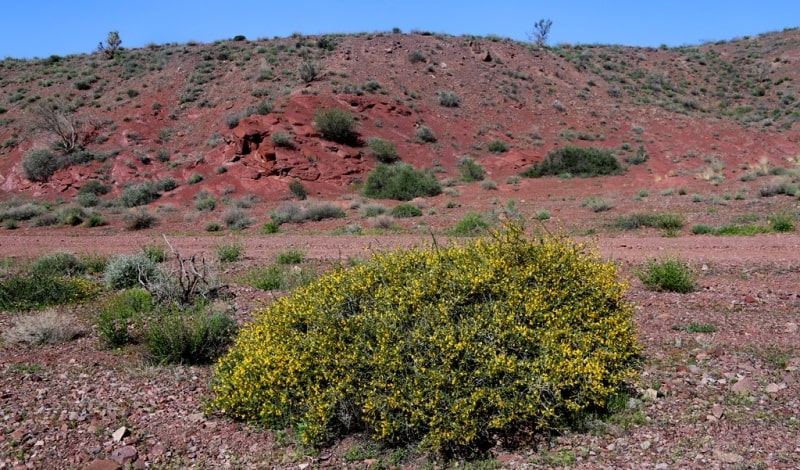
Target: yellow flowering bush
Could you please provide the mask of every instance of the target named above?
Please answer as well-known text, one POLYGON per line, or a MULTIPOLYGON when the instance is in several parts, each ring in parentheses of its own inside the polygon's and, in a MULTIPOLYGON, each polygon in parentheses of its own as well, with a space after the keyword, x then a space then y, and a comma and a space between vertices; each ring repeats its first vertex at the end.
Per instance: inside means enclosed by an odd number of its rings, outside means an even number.
POLYGON ((295 426, 306 443, 319 444, 353 429, 365 430, 375 439, 388 444, 419 442, 423 448, 438 452, 466 451, 491 441, 494 436, 511 436, 561 427, 580 414, 605 406, 609 398, 634 377, 638 348, 635 341, 631 307, 623 298, 625 285, 616 279, 616 268, 578 244, 555 237, 529 240, 518 226, 464 245, 422 247, 376 255, 361 265, 332 272, 267 306, 238 336, 233 347, 218 361, 210 406, 235 418, 275 428, 295 426))

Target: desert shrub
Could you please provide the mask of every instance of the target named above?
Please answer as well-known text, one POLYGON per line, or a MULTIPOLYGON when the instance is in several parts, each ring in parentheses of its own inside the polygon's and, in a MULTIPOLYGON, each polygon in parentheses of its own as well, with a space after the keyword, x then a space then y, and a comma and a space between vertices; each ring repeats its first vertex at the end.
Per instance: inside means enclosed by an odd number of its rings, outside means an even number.
POLYGON ((28 180, 36 182, 46 182, 53 174, 64 166, 65 160, 62 156, 55 155, 51 150, 44 148, 28 151, 22 159, 21 164, 23 175, 28 180))
POLYGON ((467 157, 460 157, 458 163, 458 169, 461 176, 461 180, 465 182, 470 182, 483 180, 485 172, 483 168, 471 158, 467 157))
POLYGON ((270 213, 270 218, 278 224, 281 224, 289 222, 300 222, 304 220, 305 213, 303 208, 299 204, 288 201, 282 203, 270 213))
POLYGON ((643 145, 640 145, 634 154, 629 156, 625 157, 625 162, 631 165, 637 165, 645 163, 649 158, 649 156, 645 149, 643 145))
POLYGON ((653 289, 657 290, 681 293, 685 293, 692 292, 695 288, 694 273, 687 267, 683 261, 677 258, 667 256, 657 260, 655 259, 649 261, 646 266, 640 269, 637 274, 643 284, 653 289))
POLYGON ((254 269, 247 272, 244 279, 244 283, 259 289, 267 291, 274 290, 291 290, 308 284, 316 280, 318 276, 315 270, 309 268, 296 265, 283 267, 275 265, 271 265, 254 269))
POLYGON ((196 200, 194 206, 196 210, 203 212, 210 212, 214 210, 216 206, 216 201, 212 195, 208 195, 196 200))
POLYGON ((125 207, 130 208, 148 204, 161 197, 158 190, 153 182, 148 181, 143 183, 132 184, 125 187, 119 198, 119 202, 125 207))
POLYGON ((97 294, 98 290, 97 286, 91 282, 79 277, 74 277, 47 275, 37 275, 23 272, 10 275, 0 278, 0 310, 20 311, 32 309, 38 309, 49 306, 83 302, 92 298, 97 294))
POLYGON ((382 199, 390 199, 408 201, 416 197, 435 196, 441 193, 441 186, 434 176, 428 172, 416 170, 411 165, 397 162, 391 165, 378 163, 373 171, 368 174, 361 193, 366 197, 382 199))
POLYGON ((428 61, 424 54, 420 51, 418 50, 414 50, 409 53, 408 58, 410 63, 414 64, 415 63, 424 62, 428 61))
POLYGON ((29 273, 34 276, 74 276, 86 273, 86 268, 83 264, 74 254, 67 252, 55 252, 50 254, 42 255, 33 262, 28 269, 29 273))
POLYGON ((217 222, 209 222, 205 227, 205 231, 210 232, 218 232, 222 230, 222 225, 217 222))
POLYGON ((613 207, 602 198, 597 196, 590 196, 585 198, 582 202, 581 206, 587 208, 594 212, 601 212, 609 210, 613 207))
POLYGON ((94 317, 94 322, 97 328, 98 335, 102 343, 109 348, 115 348, 123 346, 132 341, 131 323, 143 315, 151 312, 153 305, 153 300, 150 294, 146 290, 138 288, 125 290, 109 297, 100 305, 94 317))
POLYGON ((289 184, 289 190, 296 198, 300 200, 304 200, 307 198, 308 192, 307 190, 301 182, 297 180, 292 180, 289 184))
POLYGON ((780 212, 768 218, 771 227, 774 231, 779 232, 791 232, 795 229, 794 225, 795 217, 791 213, 787 212, 780 212))
POLYGON ((110 190, 110 186, 107 185, 96 179, 86 181, 79 189, 78 192, 79 195, 85 194, 89 194, 97 196, 107 194, 110 190))
POLYGON ((422 215, 422 210, 414 204, 408 203, 401 203, 390 210, 389 214, 396 218, 403 218, 418 217, 422 215))
POLYGON ((317 110, 314 115, 313 124, 315 130, 321 134, 325 139, 344 144, 349 144, 354 143, 357 139, 356 129, 358 124, 355 117, 352 113, 336 108, 329 108, 317 110))
POLYGON ((229 129, 233 129, 239 125, 240 120, 242 116, 238 113, 231 113, 233 114, 228 114, 225 118, 225 120, 226 124, 229 129))
POLYGON ((370 203, 363 206, 360 211, 363 217, 374 217, 382 214, 386 212, 386 208, 384 205, 377 203, 370 203))
POLYGON ((420 248, 383 254, 345 270, 338 270, 269 304, 239 335, 231 349, 218 362, 210 407, 232 417, 274 428, 296 427, 303 442, 316 445, 355 429, 364 431, 378 441, 394 444, 417 443, 430 451, 470 453, 501 438, 564 427, 605 406, 636 375, 638 348, 631 319, 632 307, 623 299, 624 284, 617 280, 615 267, 570 241, 549 237, 532 242, 515 229, 490 239, 446 247, 420 248))
POLYGON ((421 142, 428 143, 432 143, 437 141, 437 138, 435 134, 432 129, 426 126, 422 125, 416 129, 415 134, 416 139, 421 142))
POLYGON ((174 179, 170 177, 165 177, 158 180, 154 183, 154 187, 156 191, 163 192, 167 192, 171 191, 179 186, 178 182, 174 179))
POLYGON ((499 154, 507 151, 508 147, 506 143, 500 140, 491 140, 487 146, 487 150, 491 153, 495 154, 499 154))
POLYGON ((548 220, 550 219, 550 212, 547 210, 538 210, 534 215, 534 219, 541 221, 548 220))
POLYGON ((0 220, 9 220, 22 221, 32 219, 43 215, 47 212, 45 208, 40 205, 33 203, 25 203, 18 206, 11 207, 0 212, 0 220))
POLYGON ((614 223, 615 227, 622 230, 632 230, 644 227, 658 228, 665 230, 677 230, 681 228, 685 225, 685 216, 675 213, 633 213, 618 217, 614 223))
POLYGON ((223 223, 231 230, 241 230, 246 228, 253 224, 254 220, 248 216, 244 210, 237 207, 231 207, 224 212, 222 218, 223 223))
POLYGON ((170 158, 170 153, 165 149, 162 148, 157 150, 156 155, 156 159, 160 162, 164 163, 169 162, 170 158))
POLYGON ((284 132, 277 132, 271 135, 270 140, 275 146, 279 147, 290 148, 294 148, 294 141, 291 135, 284 132))
POLYGON ((304 219, 315 221, 334 218, 344 218, 345 214, 344 210, 336 204, 329 202, 320 202, 318 203, 310 204, 304 211, 304 219))
POLYGON ((470 211, 463 216, 452 230, 453 235, 460 236, 476 236, 484 234, 489 228, 489 224, 480 214, 470 211))
POLYGON ((302 250, 296 249, 293 249, 278 253, 276 256, 276 263, 280 265, 294 264, 298 264, 302 262, 304 258, 304 254, 302 250))
POLYGON ((155 243, 151 243, 141 246, 141 252, 153 262, 157 264, 165 262, 167 259, 167 253, 166 249, 163 245, 155 243))
POLYGON ((193 173, 188 177, 187 182, 189 184, 195 184, 200 182, 203 180, 203 176, 198 173, 193 173))
POLYGON ((85 208, 95 207, 101 204, 101 199, 96 195, 92 193, 82 193, 84 194, 79 193, 76 197, 76 201, 78 205, 85 208))
POLYGON ((65 207, 57 210, 55 215, 58 219, 59 223, 64 225, 75 226, 80 225, 83 221, 86 215, 86 214, 82 207, 65 207))
POLYGON ((124 289, 134 287, 141 287, 145 285, 157 275, 157 268, 155 263, 144 253, 137 253, 129 255, 119 255, 109 260, 103 275, 104 283, 109 287, 113 289, 124 289))
POLYGON ((395 218, 390 215, 386 214, 381 214, 376 216, 370 217, 368 220, 370 227, 377 229, 390 229, 395 227, 395 218))
POLYGON ((306 60, 299 65, 298 72, 301 79, 304 83, 310 83, 317 79, 318 76, 321 71, 320 65, 312 61, 306 60))
POLYGON ((275 221, 270 220, 264 223, 260 229, 259 233, 265 235, 274 234, 279 232, 279 224, 275 221))
POLYGON ((480 185, 482 189, 489 190, 497 190, 498 186, 496 182, 492 180, 485 179, 481 181, 480 185))
POLYGON ((691 233, 696 235, 707 234, 714 234, 715 232, 714 228, 708 225, 704 224, 698 224, 691 227, 691 233))
POLYGON ((62 343, 67 342, 81 335, 84 332, 74 316, 53 310, 47 310, 42 312, 17 317, 14 325, 3 334, 6 343, 25 343, 33 345, 62 343))
POLYGON ((149 320, 144 333, 144 339, 150 361, 159 364, 169 363, 190 364, 208 364, 224 353, 230 344, 237 329, 235 320, 226 314, 209 312, 202 302, 183 310, 172 307, 149 320))
POLYGON ((438 102, 441 106, 448 107, 456 107, 460 106, 461 101, 459 97, 456 93, 447 91, 439 91, 435 94, 437 95, 438 102))
POLYGON ((157 217, 141 207, 137 209, 133 209, 124 214, 123 221, 126 229, 130 231, 147 229, 154 226, 158 221, 157 217))
POLYGON ((621 173, 623 169, 612 150, 589 147, 585 148, 572 146, 565 146, 549 152, 545 159, 523 171, 522 176, 534 178, 542 176, 568 174, 581 177, 593 177, 603 175, 609 175, 621 173))
POLYGON ((393 142, 377 137, 371 137, 367 139, 366 143, 369 149, 369 153, 379 162, 389 164, 397 161, 399 157, 395 146, 393 142))
POLYGON ((245 247, 237 240, 235 238, 232 242, 220 243, 216 245, 216 255, 219 262, 231 262, 238 261, 241 257, 245 247))

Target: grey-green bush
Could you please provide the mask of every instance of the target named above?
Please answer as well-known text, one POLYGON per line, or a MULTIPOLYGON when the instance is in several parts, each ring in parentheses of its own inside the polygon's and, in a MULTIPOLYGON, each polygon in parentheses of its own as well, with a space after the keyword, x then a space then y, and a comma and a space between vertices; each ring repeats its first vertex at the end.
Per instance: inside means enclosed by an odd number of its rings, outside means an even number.
POLYGON ((146 284, 150 280, 154 279, 158 271, 155 263, 145 253, 138 253, 130 255, 119 255, 111 259, 108 263, 104 272, 104 281, 107 286, 114 289, 122 289, 134 287, 141 287, 143 283, 146 284))

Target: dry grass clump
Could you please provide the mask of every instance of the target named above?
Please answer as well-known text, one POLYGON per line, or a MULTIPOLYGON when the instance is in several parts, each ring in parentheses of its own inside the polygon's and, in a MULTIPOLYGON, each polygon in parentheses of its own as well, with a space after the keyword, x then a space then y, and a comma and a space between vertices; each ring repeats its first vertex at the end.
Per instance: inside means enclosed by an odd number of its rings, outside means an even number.
POLYGON ((19 317, 14 326, 4 334, 4 340, 9 344, 24 343, 33 345, 44 344, 54 344, 67 342, 79 336, 84 332, 74 315, 61 313, 55 310, 51 309, 19 317))

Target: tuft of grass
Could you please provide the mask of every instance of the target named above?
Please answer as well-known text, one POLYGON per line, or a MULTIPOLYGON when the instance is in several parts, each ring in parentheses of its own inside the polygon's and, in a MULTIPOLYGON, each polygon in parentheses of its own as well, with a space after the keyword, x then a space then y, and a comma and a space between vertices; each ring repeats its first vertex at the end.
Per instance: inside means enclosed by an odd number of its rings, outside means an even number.
POLYGON ((356 142, 357 138, 356 130, 358 123, 355 116, 350 112, 336 108, 328 108, 316 110, 313 120, 313 128, 322 135, 325 139, 344 144, 352 144, 356 142))
POLYGON ((667 256, 660 259, 655 259, 651 260, 641 269, 637 273, 640 280, 647 286, 652 289, 663 291, 682 293, 688 293, 695 290, 695 277, 693 273, 681 259, 667 256))
POLYGON ((581 206, 589 209, 594 212, 602 212, 610 210, 613 207, 601 197, 595 196, 589 196, 582 201, 581 206))
POLYGON ((276 263, 280 265, 297 264, 301 263, 304 259, 304 251, 297 249, 293 249, 276 254, 276 263))
POLYGON ((715 325, 708 323, 700 323, 692 322, 687 325, 673 325, 672 329, 676 331, 682 331, 690 333, 713 333, 717 331, 717 329, 715 325))
POLYGON ((230 242, 218 243, 215 250, 218 261, 223 263, 230 262, 234 262, 240 260, 244 250, 243 246, 236 238, 230 242))
POLYGON ((483 168, 471 158, 467 157, 461 157, 458 162, 458 169, 460 173, 462 182, 470 182, 483 180, 485 173, 483 168))
POLYGON ((463 216, 452 230, 452 234, 458 236, 478 236, 486 233, 489 228, 489 224, 480 214, 470 211, 463 216))

